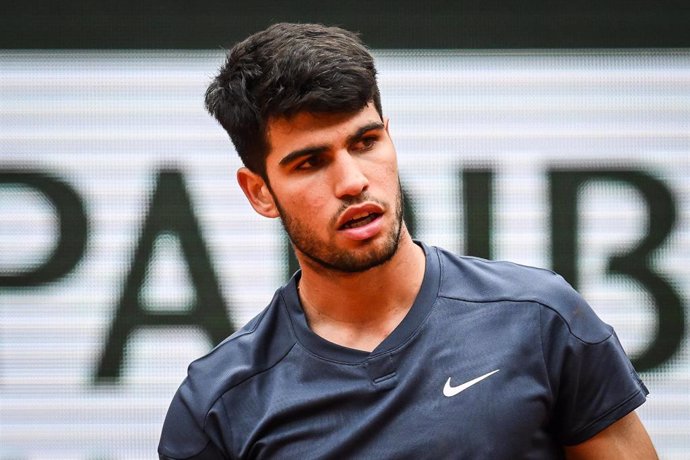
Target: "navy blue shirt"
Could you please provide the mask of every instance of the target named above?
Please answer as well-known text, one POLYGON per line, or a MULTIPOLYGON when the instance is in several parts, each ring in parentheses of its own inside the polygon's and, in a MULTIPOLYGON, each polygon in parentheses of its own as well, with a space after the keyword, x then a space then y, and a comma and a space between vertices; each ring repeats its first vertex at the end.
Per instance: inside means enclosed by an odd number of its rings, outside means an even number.
POLYGON ((266 309, 204 357, 189 365, 188 375, 174 397, 165 421, 158 451, 161 459, 277 458, 325 459, 360 458, 420 459, 425 458, 563 458, 562 446, 583 442, 642 404, 648 393, 622 349, 612 328, 601 321, 584 300, 559 276, 550 271, 456 255, 422 244, 427 260, 422 286, 410 311, 397 328, 372 352, 350 349, 324 340, 309 329, 296 291, 299 274, 277 292, 266 309))

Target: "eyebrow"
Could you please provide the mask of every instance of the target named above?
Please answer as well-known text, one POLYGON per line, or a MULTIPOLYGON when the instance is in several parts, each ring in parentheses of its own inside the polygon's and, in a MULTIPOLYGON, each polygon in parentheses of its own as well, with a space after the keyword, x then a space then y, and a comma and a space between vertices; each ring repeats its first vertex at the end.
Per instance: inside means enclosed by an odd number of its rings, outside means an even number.
MULTIPOLYGON (((279 165, 284 166, 301 157, 322 154, 328 150, 328 146, 325 145, 321 146, 313 146, 300 149, 291 152, 286 155, 279 161, 279 165)), ((346 143, 349 144, 362 137, 368 131, 384 129, 385 126, 383 122, 378 121, 369 123, 361 127, 353 134, 347 137, 346 143)))

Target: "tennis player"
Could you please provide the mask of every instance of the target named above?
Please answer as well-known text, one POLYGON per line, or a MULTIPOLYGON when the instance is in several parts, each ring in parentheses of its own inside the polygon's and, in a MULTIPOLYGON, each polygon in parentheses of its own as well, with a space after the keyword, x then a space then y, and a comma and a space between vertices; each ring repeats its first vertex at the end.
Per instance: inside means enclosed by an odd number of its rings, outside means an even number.
POLYGON ((382 109, 372 56, 355 35, 342 29, 306 24, 277 24, 235 45, 206 94, 206 107, 227 131, 245 166, 236 173, 239 185, 256 212, 268 218, 279 218, 290 238, 301 268, 261 313, 202 358, 193 363, 172 402, 164 424, 158 452, 161 459, 562 459, 654 459, 656 450, 634 410, 645 402, 647 391, 624 352, 614 332, 562 278, 551 271, 460 256, 412 239, 405 226, 395 147, 382 109))

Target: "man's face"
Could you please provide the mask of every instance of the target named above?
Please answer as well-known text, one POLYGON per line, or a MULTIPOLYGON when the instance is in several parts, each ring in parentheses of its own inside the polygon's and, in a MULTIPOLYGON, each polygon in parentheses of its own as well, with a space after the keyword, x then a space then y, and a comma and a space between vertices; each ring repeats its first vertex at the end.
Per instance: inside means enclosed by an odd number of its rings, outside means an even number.
POLYGON ((369 104, 360 111, 352 114, 322 114, 300 113, 288 119, 282 118, 269 121, 267 131, 270 150, 266 160, 266 173, 271 197, 301 261, 317 268, 326 268, 342 272, 359 272, 383 264, 396 253, 402 228, 402 196, 398 175, 396 153, 387 129, 373 105, 369 104))

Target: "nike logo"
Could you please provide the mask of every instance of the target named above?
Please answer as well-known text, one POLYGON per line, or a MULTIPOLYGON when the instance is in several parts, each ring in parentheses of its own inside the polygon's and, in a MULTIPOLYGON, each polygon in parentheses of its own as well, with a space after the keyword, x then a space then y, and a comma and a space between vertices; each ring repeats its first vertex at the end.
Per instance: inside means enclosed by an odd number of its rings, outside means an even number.
POLYGON ((457 386, 451 386, 451 378, 449 377, 444 386, 443 391, 444 396, 448 397, 452 397, 458 394, 474 385, 496 373, 501 369, 498 369, 457 386))

